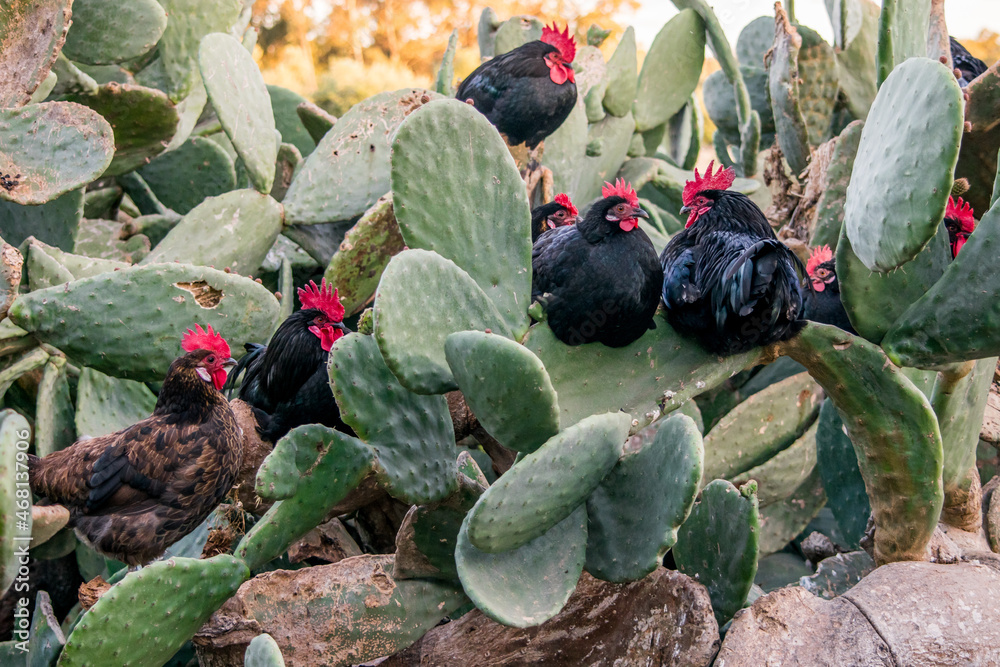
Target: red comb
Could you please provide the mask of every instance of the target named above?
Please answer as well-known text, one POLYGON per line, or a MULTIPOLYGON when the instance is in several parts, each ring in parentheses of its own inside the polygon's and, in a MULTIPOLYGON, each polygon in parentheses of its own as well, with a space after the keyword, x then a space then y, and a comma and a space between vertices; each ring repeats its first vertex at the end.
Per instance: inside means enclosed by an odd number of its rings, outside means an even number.
POLYGON ((181 344, 182 348, 185 352, 191 352, 197 350, 208 350, 226 358, 231 356, 229 345, 221 335, 213 331, 211 325, 207 325, 204 331, 200 325, 196 324, 194 330, 188 329, 182 338, 181 344))
POLYGON ((571 201, 568 195, 564 193, 556 194, 555 202, 563 207, 571 216, 578 216, 578 211, 571 201))
POLYGON ((545 26, 542 31, 541 41, 556 47, 559 51, 563 59, 566 63, 570 63, 574 60, 576 53, 576 44, 574 39, 569 32, 567 24, 563 31, 559 31, 557 26, 554 22, 551 27, 545 26))
POLYGON ((340 301, 338 291, 334 288, 332 292, 324 277, 321 282, 321 286, 317 287, 314 281, 310 281, 308 286, 298 289, 298 295, 304 309, 317 309, 321 311, 333 322, 341 322, 345 314, 345 310, 340 301))
POLYGON ((975 227, 974 213, 971 205, 960 197, 956 198, 949 197, 948 203, 946 209, 945 218, 958 220, 961 225, 963 232, 970 233, 974 231, 975 227))
POLYGON ((829 245, 813 247, 811 255, 806 264, 807 274, 812 275, 818 266, 833 259, 833 254, 829 245))
POLYGON ((735 178, 735 172, 731 167, 723 169, 720 164, 719 170, 714 174, 712 172, 714 160, 709 165, 703 177, 696 168, 694 171, 695 178, 686 182, 682 194, 682 201, 685 206, 690 205, 697 194, 704 190, 726 190, 731 186, 735 178))
POLYGON ((602 197, 605 198, 616 196, 626 199, 629 204, 634 207, 639 205, 638 198, 631 184, 619 178, 612 187, 611 183, 605 182, 602 192, 602 197))

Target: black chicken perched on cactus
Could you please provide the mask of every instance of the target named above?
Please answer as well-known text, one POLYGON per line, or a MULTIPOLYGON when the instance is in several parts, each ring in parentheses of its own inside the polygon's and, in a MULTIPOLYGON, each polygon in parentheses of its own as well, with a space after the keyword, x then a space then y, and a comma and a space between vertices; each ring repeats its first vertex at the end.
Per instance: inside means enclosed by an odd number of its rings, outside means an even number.
POLYGON ((509 145, 526 144, 529 149, 533 149, 564 122, 574 107, 577 97, 574 71, 571 65, 576 53, 576 44, 567 27, 561 32, 554 26, 543 28, 541 39, 530 42, 487 61, 474 70, 458 87, 456 99, 470 103, 486 117, 507 139, 509 145))
POLYGON ((806 270, 813 288, 805 293, 804 319, 836 326, 852 334, 857 334, 850 321, 842 302, 839 282, 836 271, 835 258, 829 245, 813 248, 810 258, 806 264, 806 270))
POLYGON ((686 227, 672 237, 660 256, 664 277, 662 295, 668 322, 681 334, 696 340, 710 352, 725 356, 790 338, 802 329, 803 297, 798 274, 805 272, 801 262, 776 236, 761 210, 746 195, 728 190, 736 177, 731 167, 713 174, 711 164, 703 177, 695 170, 695 179, 686 183, 682 193, 682 214, 688 213, 686 227))
POLYGON ((949 197, 944 218, 944 222, 949 235, 949 240, 954 259, 966 242, 969 236, 975 230, 976 224, 972 207, 960 197, 949 197))
POLYGON ((611 347, 622 347, 638 339, 646 331, 655 327, 653 317, 657 308, 663 275, 650 239, 638 225, 638 218, 648 218, 648 213, 641 208, 632 186, 619 179, 614 186, 606 182, 602 192, 603 198, 592 205, 583 219, 574 225, 561 226, 541 234, 532 250, 532 298, 542 305, 548 324, 557 338, 568 345, 600 342, 611 347))
POLYGON ((29 477, 32 490, 48 502, 61 504, 70 511, 70 524, 80 539, 101 553, 133 566, 145 564, 161 555, 165 549, 195 529, 223 499, 232 486, 242 461, 244 439, 229 404, 220 391, 226 381, 227 369, 235 365, 227 342, 209 326, 206 331, 196 324, 196 331, 189 330, 182 340, 182 349, 188 352, 171 363, 151 416, 116 433, 78 441, 69 447, 40 459, 29 454, 29 477))
POLYGON ((986 71, 988 67, 983 61, 975 57, 960 43, 952 37, 949 36, 950 50, 954 68, 959 74, 958 80, 960 87, 964 88, 974 79, 986 71))
POLYGON ((574 224, 579 220, 578 210, 567 194, 561 193, 555 196, 554 201, 534 208, 531 212, 531 226, 532 242, 534 243, 543 232, 563 226, 574 224))
POLYGON ((303 308, 287 318, 278 328, 267 345, 248 343, 244 345, 248 353, 234 370, 227 385, 230 394, 238 377, 244 375, 238 398, 252 405, 261 437, 274 443, 294 427, 305 424, 318 423, 346 432, 353 433, 342 420, 330 386, 327 365, 330 348, 347 330, 343 323, 345 312, 337 292, 323 279, 320 288, 312 280, 307 287, 297 290, 303 308))

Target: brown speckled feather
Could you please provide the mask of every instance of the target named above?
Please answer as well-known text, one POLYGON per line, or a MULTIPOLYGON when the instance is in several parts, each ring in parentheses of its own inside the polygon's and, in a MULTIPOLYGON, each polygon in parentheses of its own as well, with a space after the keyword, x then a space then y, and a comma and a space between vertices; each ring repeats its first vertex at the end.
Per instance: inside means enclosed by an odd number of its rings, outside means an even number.
POLYGON ((116 433, 76 443, 71 447, 30 463, 32 488, 38 495, 69 507, 78 536, 104 554, 132 565, 145 563, 161 555, 166 548, 196 528, 220 502, 232 486, 242 459, 242 435, 225 397, 195 373, 195 367, 207 353, 199 349, 174 361, 165 380, 152 416, 116 433))

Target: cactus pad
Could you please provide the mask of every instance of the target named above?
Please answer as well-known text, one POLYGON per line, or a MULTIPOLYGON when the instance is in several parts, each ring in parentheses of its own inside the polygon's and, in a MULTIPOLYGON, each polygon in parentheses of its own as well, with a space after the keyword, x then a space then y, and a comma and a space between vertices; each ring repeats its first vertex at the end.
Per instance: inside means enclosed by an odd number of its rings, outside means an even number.
POLYGON ((70 635, 59 662, 62 667, 73 667, 89 665, 115 665, 164 664, 250 576, 246 564, 228 555, 219 555, 209 559, 174 558, 156 562, 128 575, 100 597, 96 604, 82 616, 70 635), (128 641, 108 641, 114 637, 128 637, 128 641))
POLYGON ((391 260, 384 272, 376 294, 374 309, 375 338, 389 368, 404 387, 419 393, 442 393, 457 388, 445 357, 444 344, 448 335, 457 331, 490 329, 494 333, 510 337, 506 323, 485 293, 470 276, 452 262, 426 250, 405 250, 391 260))
POLYGON ((165 88, 173 100, 184 99, 199 79, 198 64, 199 46, 203 37, 211 33, 225 31, 235 22, 238 17, 243 3, 239 0, 162 0, 161 3, 169 18, 166 28, 158 44, 159 61, 165 88))
POLYGON ((517 549, 494 554, 479 551, 469 540, 468 529, 472 514, 467 515, 459 534, 455 557, 459 575, 466 593, 483 613, 500 623, 516 627, 528 627, 540 624, 556 615, 563 607, 575 588, 583 569, 587 539, 587 512, 582 504, 571 514, 545 533, 517 549))
POLYGON ((200 71, 210 100, 225 131, 247 171, 255 188, 262 193, 270 192, 274 180, 278 143, 270 97, 259 70, 251 55, 236 38, 222 33, 212 33, 203 39, 199 48, 200 71))
POLYGON ((758 486, 758 501, 761 508, 789 498, 813 472, 817 465, 816 448, 816 436, 818 423, 815 421, 806 431, 790 445, 763 463, 735 476, 731 480, 735 485, 739 486, 751 480, 757 481, 758 486))
POLYGON ((47 361, 39 384, 36 402, 34 447, 36 455, 43 457, 48 454, 62 449, 72 444, 75 440, 74 409, 70 394, 65 358, 58 356, 51 356, 47 361))
POLYGON ((519 452, 531 453, 559 432, 559 412, 557 396, 547 373, 540 360, 526 348, 501 336, 480 332, 468 331, 451 334, 445 344, 446 357, 455 379, 469 406, 485 429, 504 446, 519 452))
POLYGON ((220 195, 235 189, 236 179, 233 161, 220 145, 213 140, 202 137, 193 137, 176 148, 160 155, 138 172, 162 204, 184 216, 208 197, 220 195))
POLYGON ((845 433, 842 420, 831 400, 826 398, 820 410, 816 435, 817 467, 828 499, 827 504, 834 516, 849 547, 857 546, 865 533, 871 510, 862 475, 858 465, 858 459, 849 436, 845 433))
POLYGON ((156 404, 156 396, 142 383, 110 377, 85 366, 81 371, 77 389, 77 407, 75 417, 76 432, 83 436, 96 437, 116 432, 150 416, 156 404))
POLYGON ((759 507, 760 532, 758 546, 760 557, 781 551, 792 539, 801 534, 811 521, 815 518, 826 502, 826 497, 818 471, 814 468, 810 474, 787 498, 759 507))
POLYGON ((244 655, 244 667, 285 667, 285 663, 280 648, 272 637, 266 633, 254 637, 248 646, 244 655))
POLYGON ((244 275, 252 275, 260 267, 282 228, 282 206, 268 195, 247 189, 231 191, 217 197, 210 197, 189 212, 163 239, 150 254, 142 260, 142 264, 185 262, 196 265, 209 265, 221 268, 228 267, 244 275))
POLYGON ((726 480, 715 480, 704 488, 690 515, 681 527, 673 553, 678 569, 707 587, 716 618, 721 626, 743 606, 752 585, 757 569, 759 522, 756 484, 752 482, 738 489, 726 480))
POLYGON ((71 0, 14 0, 4 3, 0 13, 0 53, 5 69, 4 76, 0 83, 0 108, 16 108, 29 103, 32 95, 45 80, 63 44, 70 25, 71 9, 71 0))
POLYGON ((72 25, 63 48, 63 53, 74 61, 91 65, 109 64, 137 58, 149 52, 160 39, 167 24, 167 17, 162 7, 154 0, 131 0, 119 3, 108 3, 101 0, 73 0, 72 25))
POLYGON ((859 460, 875 519, 875 560, 880 564, 901 560, 922 560, 930 537, 936 527, 943 501, 941 480, 942 448, 939 426, 927 398, 891 364, 877 346, 832 326, 809 323, 799 336, 783 345, 784 352, 805 366, 832 399, 843 420, 859 460), (876 404, 882 407, 877 413, 869 409, 876 404))
MULTIPOLYGON (((0 172, 3 176, 5 185, 0 188, 0 198, 23 205, 34 205, 46 203, 99 177, 111 162, 114 149, 114 135, 108 122, 95 112, 82 105, 66 102, 50 102, 17 109, 0 109, 0 172)), ((5 224, 4 235, 8 236, 5 224)))
POLYGON ((817 205, 816 220, 809 242, 810 246, 819 246, 828 245, 836 252, 843 225, 846 193, 859 145, 863 121, 854 121, 845 128, 836 139, 832 156, 824 177, 823 190, 817 205))
POLYGON ((390 189, 390 148, 393 136, 401 122, 416 109, 441 96, 415 87, 397 91, 381 93, 355 105, 326 133, 298 171, 284 200, 288 224, 306 225, 352 219, 362 214, 390 189))
POLYGON ((294 145, 303 157, 307 156, 316 148, 316 142, 309 133, 298 113, 298 108, 308 101, 298 93, 276 85, 267 85, 267 89, 270 100, 276 128, 280 134, 283 142, 294 145))
POLYGON ((467 528, 469 539, 479 549, 492 553, 515 549, 535 539, 569 516, 598 486, 618 460, 630 425, 629 416, 619 413, 608 413, 589 417, 561 432, 532 453, 523 457, 485 492, 471 512, 467 528))
POLYGON ((17 551, 19 547, 27 545, 23 540, 31 535, 31 499, 19 498, 19 479, 27 467, 21 460, 28 446, 31 430, 26 419, 11 409, 0 411, 0 509, 0 588, 6 591, 13 583, 19 567, 17 551))
POLYGON ((899 65, 882 85, 863 128, 845 204, 845 227, 855 253, 865 266, 874 271, 889 271, 914 258, 937 232, 950 192, 964 123, 962 93, 952 73, 938 62, 917 58, 899 65))
POLYGON ((390 494, 408 503, 423 504, 441 501, 456 490, 454 433, 446 399, 442 396, 414 394, 399 384, 387 366, 373 337, 360 334, 351 334, 336 341, 330 355, 330 381, 343 419, 376 454, 376 473, 390 494))
POLYGON ((787 15, 780 5, 776 5, 775 32, 775 42, 767 64, 770 97, 779 146, 793 172, 797 174, 806 169, 810 156, 808 129, 800 104, 800 85, 799 56, 802 45, 802 37, 790 22, 787 15))
POLYGON ((274 330, 279 304, 267 289, 246 278, 208 268, 179 264, 155 264, 106 273, 24 295, 15 302, 9 313, 11 319, 38 339, 54 346, 78 363, 115 376, 142 381, 161 381, 174 358, 180 355, 180 340, 184 331, 196 322, 211 326, 231 341, 264 340, 274 330))
POLYGON ((541 21, 531 16, 516 16, 500 24, 497 28, 493 39, 494 51, 492 55, 496 56, 510 51, 528 42, 541 39, 543 25, 541 21))
POLYGON ((616 583, 641 579, 661 565, 664 554, 676 543, 678 530, 690 513, 700 484, 704 454, 701 435, 694 421, 685 415, 675 414, 644 429, 626 443, 622 457, 587 500, 588 538, 586 570, 595 577, 616 583))
POLYGON ((638 81, 637 52, 634 30, 630 25, 623 34, 615 50, 607 64, 607 75, 608 85, 603 97, 603 107, 611 114, 615 116, 625 116, 631 109, 636 96, 636 90, 638 81))
POLYGON ((703 21, 693 9, 684 9, 663 27, 654 39, 645 58, 638 79, 633 110, 637 130, 642 132, 662 124, 682 108, 697 86, 702 69, 705 47, 705 27, 703 21))
POLYGON ((524 184, 509 151, 497 131, 484 116, 469 105, 455 100, 433 101, 411 115, 401 124, 393 142, 392 161, 392 186, 395 215, 404 240, 409 247, 432 250, 465 270, 491 299, 515 336, 522 337, 528 326, 527 308, 530 303, 531 261, 530 216, 524 184), (442 136, 453 137, 447 145, 442 145, 442 136))

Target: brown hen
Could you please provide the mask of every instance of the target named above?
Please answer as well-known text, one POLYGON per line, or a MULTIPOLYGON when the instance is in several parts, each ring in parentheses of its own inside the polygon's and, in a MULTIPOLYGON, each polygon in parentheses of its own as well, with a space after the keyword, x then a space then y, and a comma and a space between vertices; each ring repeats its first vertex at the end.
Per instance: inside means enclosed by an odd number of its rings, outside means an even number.
POLYGON ((48 502, 62 504, 71 511, 70 523, 79 538, 102 554, 133 566, 148 563, 198 526, 229 492, 242 459, 242 434, 229 405, 220 390, 232 365, 228 344, 209 327, 205 332, 200 327, 186 334, 181 346, 188 352, 171 363, 151 416, 117 433, 80 441, 43 459, 29 458, 30 488, 48 502))

